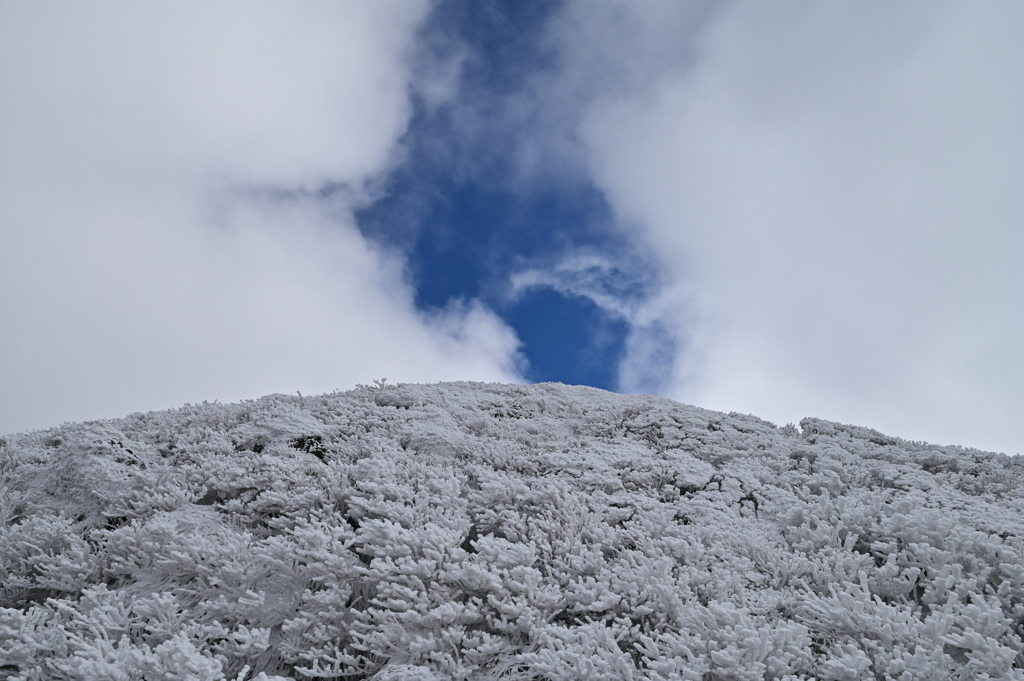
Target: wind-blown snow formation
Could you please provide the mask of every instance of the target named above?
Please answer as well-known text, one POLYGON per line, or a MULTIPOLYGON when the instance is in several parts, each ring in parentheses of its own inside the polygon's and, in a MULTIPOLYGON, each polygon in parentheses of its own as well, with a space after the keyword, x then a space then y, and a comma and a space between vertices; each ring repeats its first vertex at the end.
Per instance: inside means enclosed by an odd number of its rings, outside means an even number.
POLYGON ((259 679, 290 678, 511 679, 1024 679, 1024 524, 1021 463, 1003 455, 903 441, 866 429, 811 419, 782 428, 750 416, 712 412, 662 399, 551 384, 518 386, 460 383, 366 387, 315 397, 275 395, 239 404, 206 404, 9 436, 0 442, 0 679, 259 679))

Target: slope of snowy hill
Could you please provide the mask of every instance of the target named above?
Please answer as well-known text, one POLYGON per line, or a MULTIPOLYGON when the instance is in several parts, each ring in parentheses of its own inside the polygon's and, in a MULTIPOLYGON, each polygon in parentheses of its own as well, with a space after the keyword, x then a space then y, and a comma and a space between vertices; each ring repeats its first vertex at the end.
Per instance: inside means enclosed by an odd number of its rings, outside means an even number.
POLYGON ((694 681, 776 679, 1024 679, 1024 470, 1017 458, 903 441, 866 429, 810 419, 783 429, 753 417, 712 412, 662 399, 550 384, 520 386, 455 383, 367 388, 315 397, 275 395, 240 404, 207 404, 16 435, 0 440, 0 679, 414 679, 685 679, 694 681))

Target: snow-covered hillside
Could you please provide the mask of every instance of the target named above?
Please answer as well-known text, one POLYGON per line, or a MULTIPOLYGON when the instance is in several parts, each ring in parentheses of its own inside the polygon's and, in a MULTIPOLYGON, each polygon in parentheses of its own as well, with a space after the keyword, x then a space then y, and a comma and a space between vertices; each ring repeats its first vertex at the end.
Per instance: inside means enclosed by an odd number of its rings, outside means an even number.
POLYGON ((0 441, 0 679, 265 679, 269 678, 496 679, 1024 679, 1024 468, 1015 458, 898 440, 867 429, 810 419, 782 428, 749 416, 711 412, 661 399, 559 385, 513 386, 459 383, 366 388, 316 397, 274 396, 240 404, 207 404, 10 436, 0 441))

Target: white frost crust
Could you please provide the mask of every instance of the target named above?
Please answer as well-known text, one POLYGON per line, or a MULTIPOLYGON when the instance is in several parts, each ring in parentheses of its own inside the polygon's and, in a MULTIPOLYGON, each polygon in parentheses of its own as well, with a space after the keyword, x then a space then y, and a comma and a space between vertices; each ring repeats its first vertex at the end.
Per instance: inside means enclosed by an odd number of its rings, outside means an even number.
POLYGON ((1024 498, 1020 463, 1002 455, 902 441, 868 429, 815 420, 782 428, 750 416, 712 412, 654 397, 618 395, 579 386, 453 383, 377 387, 312 397, 274 395, 241 404, 206 404, 9 436, 0 445, 0 679, 255 679, 357 678, 384 680, 498 679, 1024 679, 1024 498))

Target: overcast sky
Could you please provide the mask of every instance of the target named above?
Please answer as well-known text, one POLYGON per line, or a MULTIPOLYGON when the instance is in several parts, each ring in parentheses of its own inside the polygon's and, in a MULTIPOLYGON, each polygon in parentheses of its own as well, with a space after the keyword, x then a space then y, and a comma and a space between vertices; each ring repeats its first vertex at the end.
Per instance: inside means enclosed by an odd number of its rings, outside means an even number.
POLYGON ((65 3, 6 1, 0 9, 0 432, 215 400, 236 400, 274 392, 321 392, 383 378, 404 382, 445 380, 562 381, 632 392, 655 392, 704 407, 755 414, 781 424, 809 416, 866 425, 900 437, 1016 453, 1024 449, 1024 168, 1024 5, 1017 2, 648 2, 630 1, 275 3, 269 2, 65 3))

